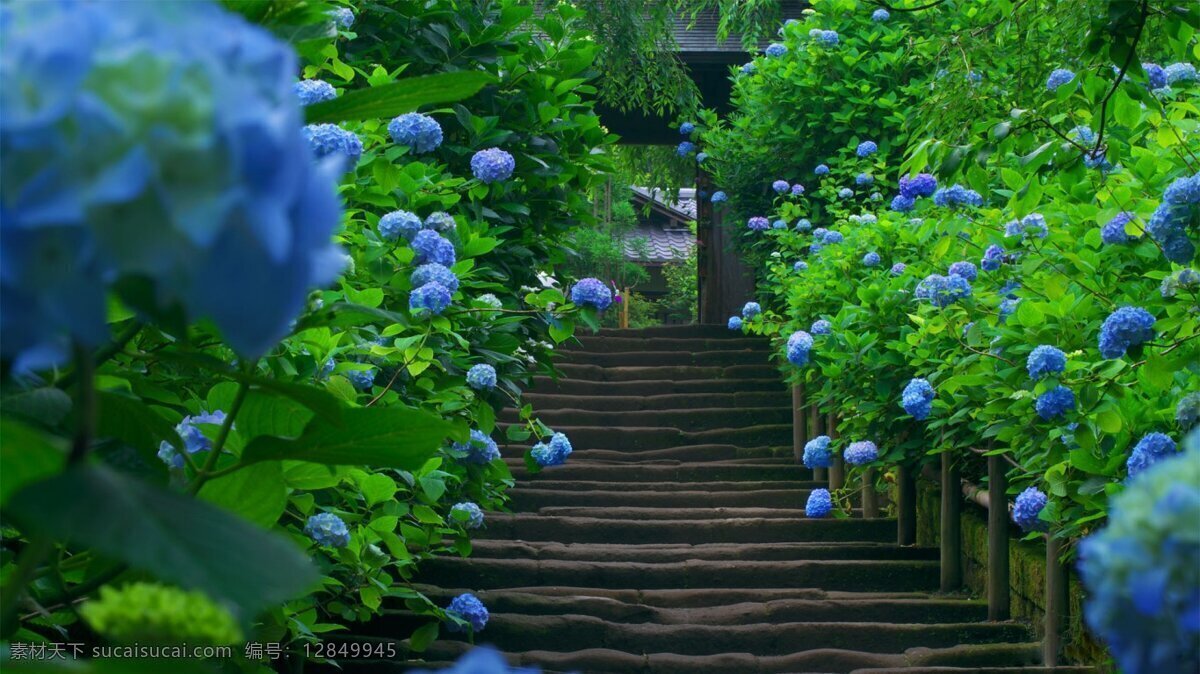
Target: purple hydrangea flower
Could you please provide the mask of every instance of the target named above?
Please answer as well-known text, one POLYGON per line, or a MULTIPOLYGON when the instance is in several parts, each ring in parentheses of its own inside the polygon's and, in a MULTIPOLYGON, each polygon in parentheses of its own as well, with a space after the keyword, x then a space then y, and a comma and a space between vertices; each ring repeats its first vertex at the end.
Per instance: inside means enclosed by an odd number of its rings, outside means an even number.
POLYGON ((1142 66, 1148 77, 1149 88, 1153 90, 1167 86, 1168 83, 1164 69, 1160 65, 1153 63, 1143 63, 1142 66))
POLYGON ((772 183, 772 188, 776 193, 781 194, 787 192, 790 188, 789 182, 782 180, 777 180, 772 183))
POLYGON ((506 180, 511 177, 515 169, 515 160, 511 154, 499 148, 493 147, 476 152, 470 162, 473 175, 483 183, 492 183, 506 180))
POLYGON ((932 175, 928 173, 921 173, 911 177, 907 176, 901 177, 899 183, 899 190, 900 194, 911 199, 932 196, 936 191, 938 186, 937 179, 932 175))
POLYGON ((984 270, 989 272, 998 270, 1004 261, 1005 257, 1004 249, 1000 245, 993 244, 986 249, 980 263, 980 267, 984 270))
POLYGON ((897 262, 893 265, 890 270, 890 274, 893 276, 899 276, 903 274, 906 269, 906 264, 897 262))
POLYGON ((599 311, 603 311, 609 307, 613 301, 612 291, 607 286, 596 278, 581 278, 572 288, 570 294, 571 301, 580 306, 590 306, 599 311))
POLYGON ((799 183, 791 185, 790 190, 793 196, 799 196, 805 193, 805 187, 799 183))
POLYGON ((747 227, 753 231, 764 231, 770 228, 770 223, 768 219, 762 216, 753 216, 747 220, 747 227))

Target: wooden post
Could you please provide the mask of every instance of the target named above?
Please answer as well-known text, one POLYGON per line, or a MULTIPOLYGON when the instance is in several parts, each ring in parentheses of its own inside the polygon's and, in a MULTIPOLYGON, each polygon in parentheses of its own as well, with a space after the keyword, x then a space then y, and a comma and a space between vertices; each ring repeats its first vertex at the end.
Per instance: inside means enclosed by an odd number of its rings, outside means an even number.
POLYGON ((622 298, 623 298, 620 316, 620 328, 625 329, 629 328, 629 307, 632 300, 628 289, 627 287, 622 290, 622 298))
MULTIPOLYGON (((809 425, 811 432, 813 438, 826 434, 825 421, 825 417, 820 413, 814 401, 809 403, 809 425)), ((828 479, 828 468, 815 468, 813 471, 813 480, 820 482, 826 482, 828 479)))
POLYGON ((1062 644, 1063 632, 1066 620, 1068 598, 1066 569, 1060 561, 1062 543, 1049 534, 1046 540, 1046 562, 1045 631, 1043 643, 1043 667, 1058 667, 1062 644))
MULTIPOLYGON (((834 456, 831 467, 829 469, 829 488, 832 490, 842 489, 845 485, 845 465, 841 453, 834 456)), ((837 433, 837 421, 835 416, 831 411, 826 418, 826 423, 828 434, 832 440, 839 437, 837 433)))
POLYGON ((902 464, 897 467, 897 544, 903 546, 915 545, 916 541, 916 488, 915 467, 906 464, 902 464))
POLYGON ((1010 619, 1010 582, 1007 489, 1007 475, 1002 455, 988 455, 988 473, 989 477, 988 492, 989 505, 988 514, 988 619, 995 621, 1001 621, 1010 619))
POLYGON ((792 387, 793 448, 794 457, 797 464, 802 464, 804 447, 808 440, 805 389, 805 385, 802 381, 792 387))
POLYGON ((959 470, 950 452, 946 451, 941 454, 940 562, 940 588, 942 592, 952 592, 961 588, 962 579, 961 493, 959 470))
POLYGON ((879 508, 876 490, 875 491, 876 471, 875 467, 866 467, 862 473, 862 513, 864 518, 875 518, 879 516, 879 508))

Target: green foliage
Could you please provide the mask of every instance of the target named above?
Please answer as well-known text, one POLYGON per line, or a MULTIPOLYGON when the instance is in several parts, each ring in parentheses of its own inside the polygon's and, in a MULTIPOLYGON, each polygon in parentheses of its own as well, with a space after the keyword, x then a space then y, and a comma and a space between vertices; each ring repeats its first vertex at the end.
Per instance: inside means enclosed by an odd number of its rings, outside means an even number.
POLYGON ((694 250, 687 258, 680 262, 665 264, 661 269, 667 285, 667 294, 658 302, 666 310, 667 318, 676 323, 692 323, 696 321, 698 309, 698 267, 696 254, 694 250))
POLYGON ((243 642, 242 633, 231 615, 200 592, 186 592, 179 589, 152 583, 132 583, 121 588, 105 587, 101 589, 98 598, 88 601, 80 608, 80 612, 90 627, 110 641, 121 644, 172 645, 186 643, 202 646, 219 646, 243 642))

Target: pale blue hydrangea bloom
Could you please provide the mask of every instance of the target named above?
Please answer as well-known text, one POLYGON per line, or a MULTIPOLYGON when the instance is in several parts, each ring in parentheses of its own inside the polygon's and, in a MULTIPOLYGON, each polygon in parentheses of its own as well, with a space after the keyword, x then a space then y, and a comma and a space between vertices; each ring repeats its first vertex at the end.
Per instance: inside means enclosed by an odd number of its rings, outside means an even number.
POLYGON ((999 270, 1004 261, 1005 257, 1004 249, 1000 245, 993 244, 986 249, 980 263, 980 267, 984 270, 989 272, 999 270))
POLYGON ((708 153, 704 152, 699 152, 696 156, 697 163, 704 163, 707 159, 709 157, 708 153))
POLYGON ((432 282, 442 286, 452 293, 457 291, 459 287, 459 280, 449 268, 437 263, 430 263, 419 266, 412 274, 410 280, 412 287, 418 288, 432 282))
POLYGON ((855 181, 857 185, 870 185, 874 183, 875 179, 871 174, 865 173, 860 173, 856 176, 855 181))
POLYGON ((298 81, 294 85, 293 90, 299 101, 304 106, 335 99, 337 96, 336 91, 332 85, 320 79, 307 79, 298 81))
POLYGON ((331 513, 320 513, 309 517, 304 528, 305 533, 320 545, 338 548, 346 547, 350 541, 350 533, 346 524, 340 517, 331 513))
POLYGON ((696 151, 697 148, 695 144, 689 141, 683 141, 676 147, 676 154, 681 157, 685 157, 696 151))
POLYGON ((384 240, 395 241, 402 237, 410 242, 422 228, 422 223, 419 217, 407 210, 397 210, 384 215, 378 223, 378 231, 384 240))
POLYGON ((830 173, 830 168, 825 164, 819 164, 814 170, 814 174, 818 176, 822 176, 826 175, 830 173))
POLYGON ((344 7, 337 7, 327 11, 327 13, 338 27, 344 30, 349 30, 353 25, 355 21, 355 14, 351 9, 344 7))
POLYGON ((873 251, 867 253, 862 259, 862 265, 869 267, 873 267, 877 266, 881 263, 881 259, 878 253, 873 251))
POLYGON ((497 374, 495 368, 489 364, 476 364, 469 369, 466 376, 466 381, 471 388, 478 390, 489 390, 494 388, 497 384, 497 374))
POLYGON ((427 229, 421 229, 412 239, 410 244, 415 253, 414 262, 417 264, 434 263, 449 267, 453 266, 456 261, 456 253, 452 243, 435 231, 427 229))
POLYGON ((807 517, 814 518, 822 518, 827 516, 832 510, 833 505, 830 493, 827 489, 815 489, 811 492, 806 504, 805 513, 807 517))
POLYGON ((768 219, 762 216, 753 216, 747 220, 747 228, 753 231, 764 231, 770 228, 770 223, 768 219))
POLYGON ((815 335, 826 335, 831 334, 831 325, 830 321, 823 319, 818 319, 811 324, 810 328, 810 332, 815 335))
POLYGON ((788 52, 788 48, 784 45, 780 43, 771 43, 765 50, 766 55, 773 58, 783 56, 788 52))
POLYGON ((1197 80, 1197 69, 1192 63, 1175 63, 1169 65, 1164 68, 1164 74, 1168 85, 1176 85, 1187 82, 1193 82, 1197 80))
POLYGON ((869 141, 864 141, 859 144, 856 149, 856 155, 861 158, 864 158, 874 154, 879 150, 877 144, 873 141, 867 140, 869 141))
POLYGON ((742 317, 746 320, 750 320, 761 313, 761 306, 756 302, 751 301, 744 304, 742 311, 742 317))
POLYGON ((1060 349, 1050 345, 1038 345, 1029 355, 1027 359, 1027 372, 1032 379, 1040 379, 1047 376, 1065 372, 1066 356, 1060 349))
POLYGON ((800 272, 805 271, 809 268, 807 262, 803 261, 796 261, 793 265, 793 272, 800 272))
MULTIPOLYGON (((199 425, 221 426, 225 422, 226 416, 223 410, 215 410, 211 412, 202 412, 196 415, 187 416, 176 425, 175 430, 183 442, 185 451, 190 455, 203 451, 208 451, 212 449, 212 441, 200 430, 199 425)), ((169 442, 162 441, 157 455, 169 468, 182 469, 186 463, 183 455, 169 442)))
POLYGON ((1075 75, 1071 70, 1059 68, 1052 71, 1047 80, 1046 85, 1047 90, 1054 91, 1060 87, 1071 82, 1075 79, 1075 75))
POLYGON ((550 467, 564 464, 572 452, 572 447, 566 435, 562 433, 554 433, 549 443, 538 443, 531 449, 531 456, 540 467, 550 467))
POLYGON ((872 14, 872 21, 877 22, 887 22, 890 18, 890 12, 886 9, 880 8, 875 10, 872 14))
POLYGON ((304 127, 304 133, 315 156, 319 157, 334 156, 344 159, 344 170, 350 170, 354 168, 363 153, 363 145, 361 139, 355 134, 336 125, 337 124, 311 124, 304 127))
POLYGON ((440 146, 443 140, 443 131, 438 122, 431 117, 420 113, 411 112, 393 118, 389 123, 387 128, 391 138, 396 144, 408 146, 416 153, 421 154, 432 152, 440 146))
POLYGON ((453 231, 457 228, 456 222, 451 214, 441 211, 436 211, 427 216, 424 221, 423 228, 433 230, 442 233, 453 231))
POLYGON ((711 199, 710 198, 711 203, 719 203, 726 202, 728 198, 727 194, 723 191, 717 191, 712 194, 711 199))
POLYGON ((831 438, 825 435, 821 435, 809 440, 806 444, 804 448, 802 459, 803 464, 810 469, 821 468, 827 468, 832 465, 831 438))
POLYGON ((1179 402, 1176 409, 1175 419, 1181 431, 1187 432, 1200 423, 1200 391, 1195 391, 1183 397, 1179 402))
POLYGON ((790 188, 789 182, 782 180, 777 180, 772 183, 772 188, 776 193, 781 194, 787 192, 790 188))
POLYGON ((805 187, 799 183, 791 185, 790 190, 793 196, 799 196, 805 193, 805 187))
POLYGON ((496 459, 500 458, 500 453, 496 442, 486 434, 477 429, 471 429, 469 440, 465 443, 453 443, 451 449, 465 454, 461 459, 464 463, 480 465, 485 465, 496 459))
POLYGON ((374 368, 360 369, 350 370, 345 373, 348 380, 355 389, 361 391, 366 391, 371 389, 377 376, 377 370, 374 368))
POLYGON ((1019 220, 1014 220, 1006 223, 1004 233, 1005 237, 1019 237, 1026 238, 1030 236, 1035 236, 1039 238, 1045 238, 1048 234, 1048 227, 1044 217, 1038 213, 1032 213, 1019 220))
POLYGON ((955 184, 948 188, 941 188, 936 190, 933 195, 935 205, 944 207, 957 208, 965 206, 971 206, 978 207, 983 205, 983 199, 980 194, 959 184, 955 184))
POLYGON ((570 292, 570 300, 578 306, 590 306, 599 311, 604 311, 612 304, 613 298, 611 290, 602 282, 594 278, 582 278, 572 288, 570 292))
POLYGON ((890 274, 893 276, 899 276, 903 274, 906 269, 906 264, 897 262, 893 265, 890 270, 890 274))
POLYGON ((859 441, 850 444, 843 452, 843 456, 846 463, 850 465, 861 466, 875 461, 878 457, 878 449, 874 442, 868 441, 859 441))
POLYGON ((735 330, 740 331, 743 327, 743 319, 738 316, 732 316, 728 319, 727 326, 729 330, 735 330))
POLYGON ((854 192, 851 188, 844 187, 839 189, 837 193, 838 197, 844 199, 852 198, 854 196, 854 192))
POLYGON ((807 332, 801 331, 796 331, 788 338, 786 349, 786 356, 789 362, 796 366, 803 366, 808 364, 810 352, 814 343, 812 337, 807 332))
POLYGON ((1176 442, 1167 435, 1159 432, 1146 433, 1136 444, 1127 460, 1127 470, 1129 476, 1134 476, 1165 458, 1176 454, 1177 450, 1176 442))
POLYGON ((906 412, 918 420, 925 420, 931 412, 931 408, 935 393, 929 382, 922 378, 913 378, 908 383, 902 393, 901 405, 906 412))
POLYGON ((485 520, 485 516, 482 510, 476 503, 470 502, 460 502, 451 507, 450 512, 455 521, 459 521, 455 514, 465 518, 462 522, 465 529, 478 529, 482 527, 485 520))
POLYGON ((973 263, 966 261, 959 261, 951 264, 948 270, 948 274, 952 276, 959 276, 969 281, 975 281, 978 276, 978 271, 973 263))
POLYGON ((915 206, 915 201, 913 198, 902 195, 896 195, 893 199, 890 205, 891 210, 903 213, 911 211, 915 206))
POLYGON ((695 125, 691 122, 685 122, 680 125, 679 130, 679 134, 686 136, 690 135, 695 129, 695 125))
POLYGON ((811 229, 812 225, 810 220, 806 218, 800 218, 796 223, 794 229, 801 231, 807 231, 811 229))
POLYGON ((915 298, 929 301, 936 306, 943 308, 959 300, 972 295, 972 289, 968 280, 960 276, 943 276, 934 274, 928 276, 919 283, 914 292, 915 298))
POLYGON ((470 164, 474 176, 483 183, 492 183, 506 180, 511 177, 515 169, 515 161, 512 155, 503 149, 493 147, 476 152, 472 157, 470 164))

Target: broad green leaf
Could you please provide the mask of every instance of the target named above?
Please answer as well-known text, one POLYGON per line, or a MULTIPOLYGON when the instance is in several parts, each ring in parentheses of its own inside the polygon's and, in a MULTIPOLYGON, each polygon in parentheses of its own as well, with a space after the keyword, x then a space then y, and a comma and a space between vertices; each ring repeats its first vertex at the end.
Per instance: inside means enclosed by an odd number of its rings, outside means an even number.
POLYGON ((359 487, 369 507, 391 499, 395 494, 398 488, 394 480, 387 475, 376 473, 363 477, 359 482, 359 487))
POLYGON ((65 420, 71 409, 72 403, 70 396, 62 390, 52 387, 44 387, 22 392, 0 399, 0 407, 6 415, 15 417, 47 427, 57 426, 65 420))
POLYGON ((97 394, 97 434, 101 437, 115 438, 138 450, 153 463, 158 463, 157 452, 162 442, 166 442, 178 448, 182 446, 181 441, 172 424, 140 400, 124 395, 100 390, 97 394))
POLYGON ((128 563, 133 568, 188 589, 198 589, 239 609, 238 617, 247 622, 262 610, 295 598, 315 586, 319 576, 305 554, 290 541, 201 500, 141 482, 99 465, 73 467, 55 477, 28 485, 14 495, 5 511, 28 535, 45 535, 76 546, 92 548, 102 555, 128 563))
POLYGON ((11 495, 25 485, 58 473, 65 462, 65 443, 46 435, 15 420, 0 418, 0 506, 5 505, 11 495))
POLYGON ((410 638, 409 647, 415 652, 423 652, 437 638, 439 630, 439 623, 433 622, 416 629, 410 638))
POLYGON ((291 489, 314 490, 332 487, 340 483, 347 470, 340 467, 302 461, 283 461, 283 476, 286 486, 291 489))
POLYGON ((377 87, 348 91, 335 99, 311 105, 305 109, 307 123, 329 123, 386 119, 415 110, 423 105, 455 102, 470 97, 494 79, 490 74, 476 71, 449 72, 405 79, 377 87))
POLYGON ((269 528, 277 523, 286 506, 287 496, 281 463, 276 461, 251 465, 205 483, 198 494, 200 498, 231 511, 256 524, 269 528))

